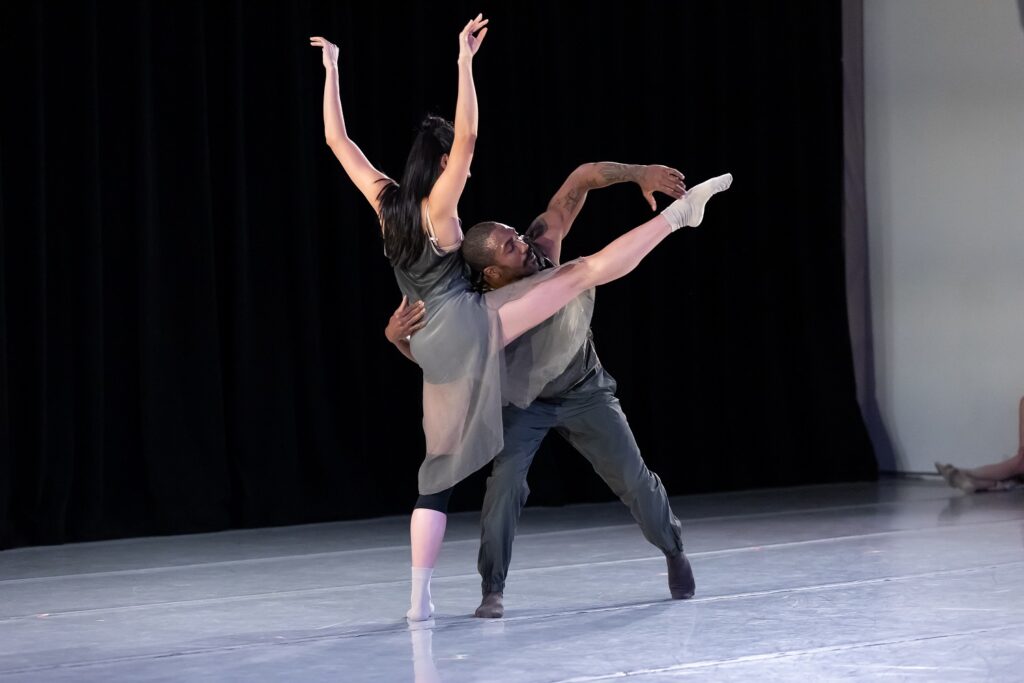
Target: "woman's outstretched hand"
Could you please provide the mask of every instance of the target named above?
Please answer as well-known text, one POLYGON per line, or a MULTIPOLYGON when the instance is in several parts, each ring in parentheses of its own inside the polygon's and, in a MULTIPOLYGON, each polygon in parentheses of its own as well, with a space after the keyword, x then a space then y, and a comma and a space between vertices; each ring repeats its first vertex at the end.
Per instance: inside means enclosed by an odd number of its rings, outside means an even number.
POLYGON ((325 68, 337 68, 338 50, 337 46, 326 39, 322 37, 317 36, 315 37, 310 37, 310 46, 322 47, 322 52, 323 64, 325 68))
POLYGON ((488 30, 486 26, 489 20, 483 18, 482 13, 475 18, 470 20, 459 35, 460 45, 459 60, 466 59, 471 60, 478 50, 484 39, 488 30))

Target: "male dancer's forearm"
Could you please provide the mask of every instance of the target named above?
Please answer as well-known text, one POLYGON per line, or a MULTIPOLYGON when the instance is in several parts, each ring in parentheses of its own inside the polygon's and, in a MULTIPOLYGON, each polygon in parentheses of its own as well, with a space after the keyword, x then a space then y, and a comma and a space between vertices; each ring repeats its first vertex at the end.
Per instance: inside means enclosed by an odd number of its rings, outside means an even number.
POLYGON ((586 199, 588 191, 624 182, 638 182, 644 166, 623 164, 612 162, 593 162, 580 165, 570 174, 562 188, 551 201, 547 210, 560 211, 565 223, 563 232, 567 232, 586 199))
POLYGON ((615 184, 623 182, 639 182, 644 166, 623 164, 612 162, 592 162, 594 163, 583 164, 574 171, 574 175, 578 174, 579 181, 586 190, 603 188, 615 184))

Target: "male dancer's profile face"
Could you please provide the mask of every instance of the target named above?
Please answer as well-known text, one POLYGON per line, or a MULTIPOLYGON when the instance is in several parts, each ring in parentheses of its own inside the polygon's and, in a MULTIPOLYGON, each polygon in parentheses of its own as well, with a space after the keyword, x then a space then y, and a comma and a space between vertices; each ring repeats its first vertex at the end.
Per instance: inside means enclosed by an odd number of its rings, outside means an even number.
POLYGON ((492 265, 499 269, 503 283, 512 282, 535 273, 539 270, 540 265, 534 252, 518 233, 512 227, 505 225, 498 225, 491 234, 492 254, 492 265))

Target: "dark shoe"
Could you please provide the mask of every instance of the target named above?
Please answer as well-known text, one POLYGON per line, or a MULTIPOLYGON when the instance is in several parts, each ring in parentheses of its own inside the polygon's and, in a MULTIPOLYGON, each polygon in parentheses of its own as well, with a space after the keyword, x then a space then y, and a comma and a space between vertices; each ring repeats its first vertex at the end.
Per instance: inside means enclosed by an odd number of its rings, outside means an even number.
POLYGON ((484 595, 480 605, 474 612, 474 616, 480 618, 502 618, 504 613, 503 600, 503 592, 489 592, 484 595))
POLYGON ((668 582, 672 599, 689 599, 695 594, 695 581, 690 564, 684 552, 680 552, 677 556, 666 556, 668 571, 668 582))

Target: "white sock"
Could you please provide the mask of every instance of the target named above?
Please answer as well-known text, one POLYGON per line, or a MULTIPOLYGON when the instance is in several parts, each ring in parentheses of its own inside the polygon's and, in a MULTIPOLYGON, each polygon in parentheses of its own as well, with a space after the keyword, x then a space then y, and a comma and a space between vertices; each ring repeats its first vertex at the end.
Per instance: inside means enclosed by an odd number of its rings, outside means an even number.
POLYGON ((411 600, 411 607, 407 613, 407 618, 412 621, 423 621, 429 619, 433 614, 434 606, 431 601, 430 584, 433 568, 427 567, 415 567, 411 569, 412 577, 411 600))
POLYGON ((731 174, 727 173, 710 179, 688 190, 685 196, 675 201, 661 213, 669 221, 673 232, 683 227, 698 227, 703 219, 705 205, 713 195, 729 188, 733 179, 731 174))

